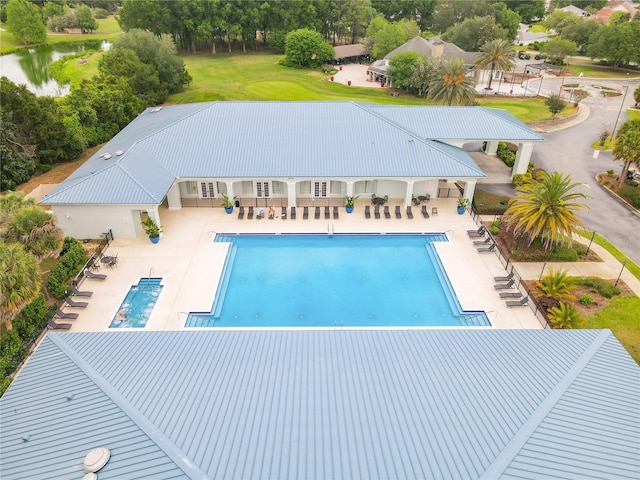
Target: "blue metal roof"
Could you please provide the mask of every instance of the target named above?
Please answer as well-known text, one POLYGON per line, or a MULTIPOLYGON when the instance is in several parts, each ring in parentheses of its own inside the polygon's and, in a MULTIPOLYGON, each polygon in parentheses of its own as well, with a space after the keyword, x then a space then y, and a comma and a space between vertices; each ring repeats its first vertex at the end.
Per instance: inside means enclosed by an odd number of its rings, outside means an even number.
POLYGON ((159 204, 176 178, 367 178, 411 177, 416 178, 476 178, 485 176, 465 151, 456 147, 445 146, 433 140, 539 140, 543 139, 506 112, 476 107, 407 107, 346 102, 211 102, 198 104, 167 106, 160 109, 147 109, 42 201, 48 204, 159 204))
POLYGON ((29 478, 77 478, 83 455, 98 445, 112 449, 111 461, 99 473, 99 479, 126 478, 312 478, 637 478, 640 474, 640 369, 609 331, 446 330, 262 331, 113 332, 49 334, 2 399, 0 475, 4 479, 29 478))

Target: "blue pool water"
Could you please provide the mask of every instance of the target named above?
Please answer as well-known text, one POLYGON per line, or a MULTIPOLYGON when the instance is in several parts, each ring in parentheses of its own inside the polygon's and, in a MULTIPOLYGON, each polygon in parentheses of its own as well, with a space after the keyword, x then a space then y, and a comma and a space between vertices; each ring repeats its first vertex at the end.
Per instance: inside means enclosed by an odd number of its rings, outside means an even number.
POLYGON ((215 241, 231 243, 223 275, 211 312, 191 313, 187 320, 186 327, 296 327, 467 326, 490 325, 484 312, 463 312, 457 300, 431 242, 446 241, 446 235, 218 235, 215 241))
POLYGON ((162 289, 161 278, 141 278, 138 284, 131 287, 119 309, 108 328, 141 328, 145 327, 162 289))

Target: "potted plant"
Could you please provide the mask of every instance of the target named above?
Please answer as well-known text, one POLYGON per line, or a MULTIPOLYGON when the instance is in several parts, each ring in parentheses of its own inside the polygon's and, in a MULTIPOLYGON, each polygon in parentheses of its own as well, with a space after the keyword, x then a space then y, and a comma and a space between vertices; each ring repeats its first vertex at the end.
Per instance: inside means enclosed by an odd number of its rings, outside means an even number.
POLYGON ((237 197, 233 197, 233 199, 230 199, 226 194, 222 194, 223 199, 221 203, 221 204, 224 208, 227 214, 231 214, 233 211, 234 204, 235 200, 237 197))
POLYGON ((465 198, 461 195, 458 199, 457 206, 457 211, 460 215, 464 214, 470 202, 469 199, 465 198))
POLYGON ((355 205, 355 200, 359 197, 350 196, 346 196, 345 199, 345 208, 347 213, 352 213, 354 209, 355 205))
POLYGON ((147 219, 141 222, 145 232, 149 238, 152 243, 158 243, 160 235, 162 231, 161 227, 155 223, 151 217, 148 217, 147 219))

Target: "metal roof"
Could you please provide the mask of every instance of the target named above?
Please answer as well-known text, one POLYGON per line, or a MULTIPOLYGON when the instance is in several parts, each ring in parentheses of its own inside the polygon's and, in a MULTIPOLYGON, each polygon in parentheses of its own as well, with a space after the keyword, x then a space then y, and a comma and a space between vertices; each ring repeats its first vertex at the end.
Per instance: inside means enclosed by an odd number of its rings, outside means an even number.
POLYGON ((637 478, 640 474, 640 369, 609 331, 485 330, 164 331, 148 332, 49 333, 2 399, 0 475, 3 479, 32 478, 78 478, 82 459, 89 450, 102 445, 112 450, 111 460, 99 474, 100 480, 138 478, 348 478, 637 478))
POLYGON ((442 147, 436 140, 474 139, 537 140, 542 138, 507 113, 478 107, 405 107, 347 102, 211 102, 198 104, 170 106, 146 110, 60 185, 41 201, 47 204, 159 204, 176 178, 335 178, 344 177, 367 178, 394 177, 432 178, 476 178, 485 176, 465 151, 456 147, 442 147))

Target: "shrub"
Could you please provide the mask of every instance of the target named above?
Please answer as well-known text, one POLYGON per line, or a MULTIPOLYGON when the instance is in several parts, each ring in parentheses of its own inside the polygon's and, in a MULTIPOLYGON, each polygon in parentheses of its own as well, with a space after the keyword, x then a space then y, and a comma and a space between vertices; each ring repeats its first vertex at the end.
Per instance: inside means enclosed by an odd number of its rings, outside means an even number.
POLYGON ((581 304, 587 306, 591 305, 593 302, 592 298, 588 295, 584 295, 579 298, 580 305, 581 304))
POLYGON ((537 297, 545 296, 559 300, 574 300, 576 297, 570 292, 576 288, 576 286, 573 282, 573 279, 568 276, 568 272, 564 270, 557 270, 550 268, 548 273, 542 276, 540 281, 535 281, 535 288, 532 293, 537 297))
POLYGON ((10 376, 22 361, 26 355, 27 351, 16 330, 10 330, 0 334, 0 373, 2 378, 0 396, 7 389, 11 382, 10 376))
POLYGON ((559 307, 550 308, 547 312, 550 324, 555 328, 562 329, 572 329, 578 321, 581 320, 581 316, 573 304, 566 304, 561 302, 559 307))
POLYGON ((490 232, 492 235, 496 235, 499 234, 501 225, 501 221, 502 220, 498 219, 492 222, 490 226, 490 232))
POLYGON ((52 268, 49 275, 49 279, 47 285, 47 289, 52 296, 58 299, 62 299, 67 295, 68 287, 67 281, 77 273, 86 260, 84 249, 80 243, 74 239, 68 240, 68 250, 61 256, 56 264, 52 268))
POLYGON ((640 208, 640 190, 636 187, 626 186, 619 189, 619 195, 623 198, 635 208, 640 208))
POLYGON ((108 11, 102 8, 97 8, 94 12, 94 18, 97 19, 104 19, 108 17, 109 13, 108 11))
POLYGON ((607 173, 608 175, 612 175, 614 174, 614 170, 613 169, 609 169, 608 171, 607 169, 607 173))
POLYGON ((514 151, 508 147, 506 143, 502 142, 499 142, 496 154, 507 166, 511 167, 515 164, 516 155, 514 151))
POLYGON ((41 332, 46 327, 47 321, 52 315, 51 309, 47 306, 44 294, 40 293, 33 301, 24 307, 12 322, 14 329, 18 334, 23 343, 28 346, 37 339, 41 332))
POLYGON ((526 174, 515 174, 512 183, 515 187, 520 186, 530 182, 533 180, 532 175, 528 173, 524 173, 526 174))
POLYGON ((607 298, 612 298, 612 297, 621 293, 621 290, 610 282, 604 279, 597 277, 586 277, 584 278, 579 278, 575 280, 576 284, 589 287, 596 291, 601 295, 607 298))

